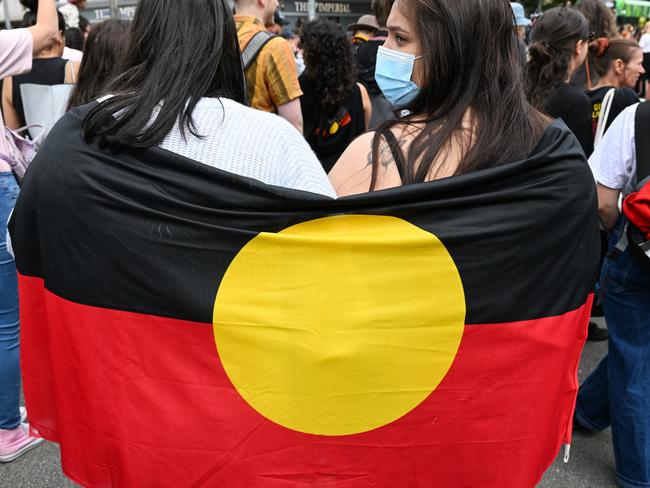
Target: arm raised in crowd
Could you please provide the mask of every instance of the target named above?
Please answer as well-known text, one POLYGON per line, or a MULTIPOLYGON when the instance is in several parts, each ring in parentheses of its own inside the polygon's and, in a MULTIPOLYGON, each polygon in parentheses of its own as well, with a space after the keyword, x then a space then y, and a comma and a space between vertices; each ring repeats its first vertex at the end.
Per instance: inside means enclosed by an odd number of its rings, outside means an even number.
POLYGON ((58 22, 56 6, 54 0, 38 0, 37 21, 35 25, 28 28, 33 38, 33 53, 37 54, 43 50, 48 48, 56 41, 58 33, 58 22))

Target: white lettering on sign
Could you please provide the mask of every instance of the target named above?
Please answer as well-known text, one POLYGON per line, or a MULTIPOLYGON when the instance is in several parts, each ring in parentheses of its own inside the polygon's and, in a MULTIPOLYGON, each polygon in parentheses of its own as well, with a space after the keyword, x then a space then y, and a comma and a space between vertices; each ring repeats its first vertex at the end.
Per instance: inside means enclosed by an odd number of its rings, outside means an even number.
MULTIPOLYGON (((339 14, 347 14, 352 13, 351 7, 349 3, 316 2, 316 13, 339 14)), ((295 8, 296 12, 303 12, 307 13, 309 9, 309 2, 297 1, 295 3, 295 8)))
POLYGON ((119 8, 120 14, 121 19, 126 20, 133 20, 134 16, 135 16, 136 8, 135 6, 130 6, 128 7, 121 7, 119 8))
MULTIPOLYGON (((134 6, 129 6, 127 7, 120 7, 119 9, 120 19, 125 20, 131 20, 135 17, 136 7, 134 6)), ((110 9, 94 9, 95 17, 98 21, 102 21, 108 19, 112 17, 110 9)))

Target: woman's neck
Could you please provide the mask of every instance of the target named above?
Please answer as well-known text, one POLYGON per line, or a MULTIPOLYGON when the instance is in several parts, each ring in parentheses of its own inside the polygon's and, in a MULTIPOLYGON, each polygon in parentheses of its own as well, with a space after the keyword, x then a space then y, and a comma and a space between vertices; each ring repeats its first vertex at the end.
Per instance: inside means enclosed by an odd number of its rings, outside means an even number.
POLYGON ((44 50, 38 53, 38 54, 34 57, 38 59, 51 58, 61 57, 62 55, 62 49, 55 47, 56 48, 52 48, 44 50))
POLYGON ((620 84, 615 74, 608 72, 606 75, 602 76, 596 84, 591 89, 597 89, 605 87, 609 87, 620 88, 620 84))

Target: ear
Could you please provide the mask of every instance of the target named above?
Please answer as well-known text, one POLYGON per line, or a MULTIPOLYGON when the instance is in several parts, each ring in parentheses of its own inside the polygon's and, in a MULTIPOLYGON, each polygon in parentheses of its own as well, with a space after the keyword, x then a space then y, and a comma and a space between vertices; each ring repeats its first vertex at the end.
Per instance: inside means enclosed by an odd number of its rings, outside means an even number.
POLYGON ((588 48, 588 42, 585 40, 581 39, 576 42, 574 53, 576 57, 578 57, 582 55, 584 51, 584 50, 588 48))
POLYGON ((616 74, 619 75, 623 74, 624 71, 626 66, 625 62, 621 59, 620 58, 615 60, 613 66, 616 74))

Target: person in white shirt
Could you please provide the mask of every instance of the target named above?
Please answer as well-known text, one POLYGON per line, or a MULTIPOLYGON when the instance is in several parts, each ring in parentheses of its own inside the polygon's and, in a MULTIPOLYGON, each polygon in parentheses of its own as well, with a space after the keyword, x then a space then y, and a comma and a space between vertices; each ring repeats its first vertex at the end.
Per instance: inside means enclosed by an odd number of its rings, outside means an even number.
POLYGON ((644 27, 642 31, 642 35, 639 41, 639 44, 644 54, 643 66, 645 70, 646 74, 643 78, 644 82, 643 93, 647 98, 648 94, 648 89, 650 86, 650 22, 647 22, 644 27))
POLYGON ((65 0, 60 3, 59 10, 64 17, 66 24, 67 28, 79 28, 79 15, 80 10, 84 10, 87 4, 87 0, 65 0))
POLYGON ((274 185, 336 197, 335 193, 318 160, 300 133, 287 121, 276 115, 247 108, 245 82, 235 23, 231 14, 223 11, 224 2, 179 2, 175 0, 141 0, 134 18, 122 67, 126 73, 104 89, 106 95, 86 117, 84 124, 87 140, 97 139, 101 146, 143 149, 158 146, 204 164, 274 185), (177 22, 182 18, 193 18, 192 22, 177 22), (111 130, 104 130, 107 123, 111 130), (158 26, 152 32, 151 25, 158 26))
POLYGON ((619 211, 619 196, 631 193, 637 185, 637 167, 635 121, 638 104, 625 109, 615 120, 588 161, 597 183, 600 219, 603 227, 610 231, 609 252, 602 269, 600 293, 609 333, 608 354, 580 387, 576 408, 575 419, 579 425, 591 431, 601 431, 611 426, 612 430, 618 485, 624 488, 650 487, 650 375, 647 368, 650 363, 650 275, 634 258, 627 248, 621 255, 612 252, 619 241, 627 220, 619 211))

